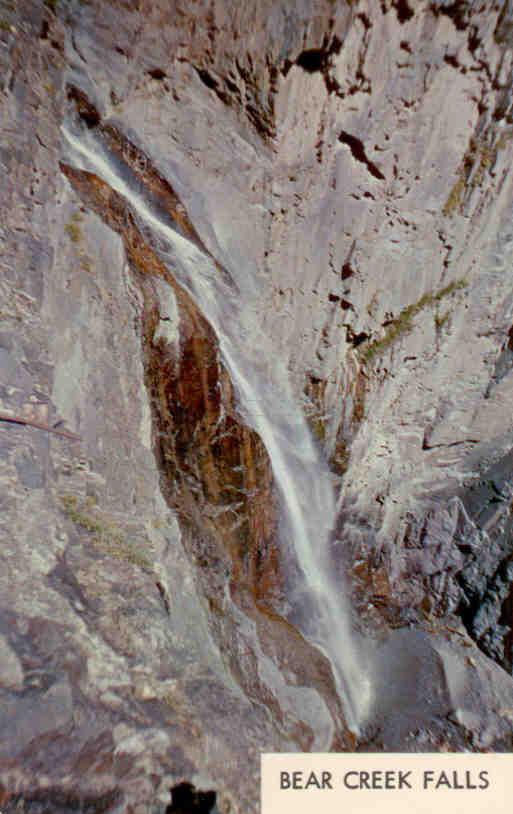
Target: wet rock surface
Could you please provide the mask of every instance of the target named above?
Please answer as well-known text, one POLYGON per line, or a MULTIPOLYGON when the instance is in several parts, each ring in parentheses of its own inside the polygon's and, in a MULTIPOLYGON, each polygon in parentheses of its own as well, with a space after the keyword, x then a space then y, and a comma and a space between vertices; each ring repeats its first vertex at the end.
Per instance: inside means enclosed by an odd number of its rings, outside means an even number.
POLYGON ((0 807, 3 812, 257 812, 259 752, 305 749, 510 750, 512 730, 512 562, 511 289, 512 14, 509 2, 256 2, 245 3, 47 2, 23 2, 0 7, 1 146, 0 411, 80 438, 1 421, 0 716, 0 807), (317 441, 330 462, 339 499, 333 555, 340 570, 352 573, 360 634, 372 638, 375 709, 357 741, 343 723, 329 662, 297 630, 288 617, 286 568, 276 532, 279 512, 268 452, 242 411, 211 326, 169 269, 121 195, 70 159, 61 127, 78 118, 82 126, 100 135, 125 179, 229 278, 253 280, 259 291, 253 318, 263 327, 262 366, 273 354, 283 360, 317 441))

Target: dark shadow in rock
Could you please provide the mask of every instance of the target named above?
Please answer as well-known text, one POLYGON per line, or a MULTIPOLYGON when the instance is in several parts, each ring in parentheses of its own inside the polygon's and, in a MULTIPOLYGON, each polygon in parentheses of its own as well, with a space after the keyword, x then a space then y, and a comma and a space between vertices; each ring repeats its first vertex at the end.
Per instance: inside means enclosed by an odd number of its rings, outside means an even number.
POLYGON ((377 645, 374 660, 374 705, 360 749, 367 750, 420 752, 435 751, 474 751, 509 751, 511 743, 512 718, 509 712, 513 707, 513 680, 491 660, 482 654, 466 635, 443 626, 437 632, 429 633, 417 628, 403 628, 392 631, 388 637, 377 645))
POLYGON ((408 628, 393 630, 385 641, 378 645, 374 658, 375 688, 375 707, 371 715, 372 724, 375 734, 373 739, 387 751, 408 751, 408 742, 420 730, 432 727, 438 719, 446 719, 451 707, 442 660, 432 644, 428 635, 422 631, 408 628))
POLYGON ((166 814, 215 814, 216 808, 216 791, 197 791, 193 785, 187 782, 182 782, 171 789, 172 802, 166 809, 166 814))

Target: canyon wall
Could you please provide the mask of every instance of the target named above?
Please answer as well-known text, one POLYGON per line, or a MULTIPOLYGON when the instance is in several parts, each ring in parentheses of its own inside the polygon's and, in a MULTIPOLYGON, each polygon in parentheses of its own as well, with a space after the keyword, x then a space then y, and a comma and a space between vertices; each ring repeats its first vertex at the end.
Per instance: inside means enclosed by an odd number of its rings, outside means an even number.
POLYGON ((512 111, 513 7, 510 0, 280 0, 165 2, 158 0, 2 0, 0 7, 1 144, 0 423, 2 534, 0 580, 0 809, 57 812, 257 812, 259 752, 336 749, 510 749, 513 627, 512 453, 513 339, 512 111), (297 583, 293 550, 280 539, 282 508, 271 455, 244 406, 211 322, 126 198, 72 151, 65 128, 95 138, 122 180, 215 269, 220 280, 247 300, 248 343, 259 337, 250 351, 263 382, 278 361, 332 476, 337 503, 331 554, 341 593, 351 588, 358 636, 385 654, 370 666, 377 706, 358 738, 346 724, 329 659, 304 636, 289 600, 297 583), (430 713, 421 706, 426 692, 435 698, 430 713))

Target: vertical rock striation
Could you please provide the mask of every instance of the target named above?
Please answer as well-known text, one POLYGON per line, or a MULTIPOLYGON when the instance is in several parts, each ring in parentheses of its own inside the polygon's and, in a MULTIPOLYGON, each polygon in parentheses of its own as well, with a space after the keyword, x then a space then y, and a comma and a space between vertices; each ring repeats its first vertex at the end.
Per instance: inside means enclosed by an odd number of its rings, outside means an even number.
POLYGON ((63 129, 72 123, 97 137, 119 173, 162 219, 209 258, 218 274, 243 292, 256 292, 252 316, 263 337, 258 359, 281 358, 319 446, 332 468, 338 503, 332 554, 341 574, 350 568, 361 633, 376 638, 378 710, 360 739, 362 748, 509 748, 513 627, 512 446, 513 329, 511 208, 513 12, 509 0, 412 0, 200 2, 23 0, 0 8, 1 148, 0 411, 78 435, 79 441, 25 424, 0 423, 2 529, 0 598, 0 808, 7 813, 24 804, 26 811, 173 811, 180 805, 234 813, 258 811, 258 752, 351 747, 328 663, 296 630, 288 598, 291 563, 279 540, 280 511, 269 454, 240 404, 212 327, 121 194, 70 157, 63 129), (423 709, 417 686, 434 686, 434 712, 423 709), (405 650, 410 661, 393 671, 405 650))

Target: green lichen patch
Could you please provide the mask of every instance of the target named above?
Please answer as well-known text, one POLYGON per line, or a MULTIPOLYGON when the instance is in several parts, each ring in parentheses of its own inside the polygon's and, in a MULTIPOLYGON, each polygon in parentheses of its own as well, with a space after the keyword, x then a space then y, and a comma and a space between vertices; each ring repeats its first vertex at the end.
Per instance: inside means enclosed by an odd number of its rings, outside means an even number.
POLYGON ((92 535, 91 539, 95 548, 107 556, 127 562, 148 572, 153 572, 153 564, 146 554, 141 544, 128 539, 123 531, 109 519, 100 515, 93 502, 89 498, 81 502, 76 495, 63 495, 60 499, 63 512, 74 524, 92 535))
POLYGON ((425 309, 436 305, 444 299, 457 291, 465 288, 468 284, 463 278, 453 282, 436 292, 426 293, 416 302, 404 308, 396 318, 389 323, 384 336, 366 345, 360 352, 361 360, 365 363, 369 363, 387 350, 400 338, 412 330, 414 318, 425 309))

